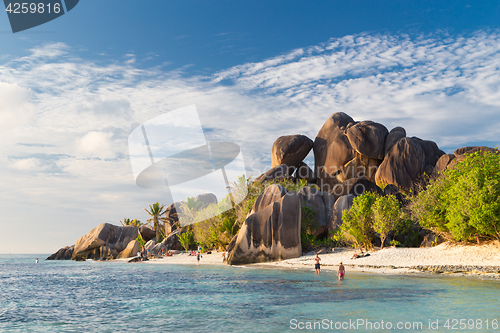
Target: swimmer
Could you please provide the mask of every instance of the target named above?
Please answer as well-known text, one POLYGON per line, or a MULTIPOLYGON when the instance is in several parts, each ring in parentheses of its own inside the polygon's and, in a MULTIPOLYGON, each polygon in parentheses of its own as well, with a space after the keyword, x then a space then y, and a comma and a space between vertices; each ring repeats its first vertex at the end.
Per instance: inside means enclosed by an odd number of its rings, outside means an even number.
POLYGON ((340 262, 338 272, 338 278, 339 280, 343 280, 345 275, 345 268, 342 263, 343 262, 340 262))

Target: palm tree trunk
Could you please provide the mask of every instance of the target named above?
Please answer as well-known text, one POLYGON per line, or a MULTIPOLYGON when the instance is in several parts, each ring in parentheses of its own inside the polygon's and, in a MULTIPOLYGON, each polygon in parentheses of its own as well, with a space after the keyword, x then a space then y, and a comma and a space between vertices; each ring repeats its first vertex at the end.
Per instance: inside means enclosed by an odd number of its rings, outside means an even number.
POLYGON ((156 215, 153 217, 154 221, 154 225, 156 233, 156 241, 158 242, 160 238, 159 236, 160 234, 158 222, 158 216, 156 215))

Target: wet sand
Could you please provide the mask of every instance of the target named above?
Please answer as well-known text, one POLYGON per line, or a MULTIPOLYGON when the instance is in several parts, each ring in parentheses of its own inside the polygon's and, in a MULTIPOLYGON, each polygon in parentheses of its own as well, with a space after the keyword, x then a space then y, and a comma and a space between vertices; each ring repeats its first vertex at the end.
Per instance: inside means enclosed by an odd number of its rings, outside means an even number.
MULTIPOLYGON (((347 272, 351 271, 390 274, 402 274, 428 272, 446 274, 453 274, 464 275, 469 274, 500 278, 500 242, 496 241, 481 245, 463 245, 451 243, 444 243, 431 248, 403 248, 389 247, 381 250, 377 249, 369 252, 370 256, 356 259, 352 259, 353 254, 360 252, 350 248, 335 248, 332 253, 320 253, 322 270, 337 270, 339 263, 343 262, 347 272)), ((269 268, 306 269, 313 271, 315 252, 304 253, 301 257, 274 262, 252 264, 247 266, 257 266, 269 268)), ((149 264, 181 264, 196 265, 196 257, 185 253, 148 261, 149 264)), ((222 258, 222 252, 214 252, 210 254, 203 254, 199 265, 224 265, 222 258)))

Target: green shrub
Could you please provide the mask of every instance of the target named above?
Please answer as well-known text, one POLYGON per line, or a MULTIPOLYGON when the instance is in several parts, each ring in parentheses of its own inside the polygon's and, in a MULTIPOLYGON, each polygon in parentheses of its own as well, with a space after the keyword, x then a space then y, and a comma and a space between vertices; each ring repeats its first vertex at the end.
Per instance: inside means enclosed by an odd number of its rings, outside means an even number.
POLYGON ((403 212, 398 201, 395 196, 380 196, 372 192, 367 192, 362 195, 354 198, 351 209, 343 212, 342 220, 343 222, 338 233, 332 239, 337 242, 341 241, 350 243, 355 247, 362 249, 363 248, 369 249, 373 247, 372 242, 374 233, 379 233, 382 243, 381 248, 383 248, 385 240, 390 232, 400 229, 401 224, 403 220, 403 212))
POLYGON ((317 212, 312 209, 308 207, 302 202, 301 209, 301 239, 302 249, 304 250, 316 244, 316 238, 312 233, 319 227, 319 223, 317 220, 317 212))
POLYGON ((193 232, 190 229, 179 236, 179 241, 185 250, 188 251, 190 246, 191 245, 195 243, 194 236, 193 232))
POLYGON ((343 237, 352 243, 354 247, 367 249, 372 248, 373 224, 372 207, 377 198, 377 194, 370 192, 366 192, 362 195, 354 198, 352 207, 350 209, 343 212, 341 229, 343 237))
POLYGON ((381 248, 383 248, 385 241, 389 232, 398 228, 402 220, 402 213, 399 202, 393 194, 388 196, 381 196, 377 197, 371 208, 372 210, 373 230, 380 234, 381 244, 381 248))
POLYGON ((500 187, 500 155, 489 152, 477 152, 466 157, 464 161, 458 163, 444 171, 440 177, 431 183, 425 190, 420 192, 412 201, 411 209, 413 214, 423 227, 438 231, 450 233, 453 238, 458 241, 465 240, 473 240, 475 232, 484 238, 495 238, 500 240, 500 187))
POLYGON ((139 233, 136 239, 136 241, 137 241, 140 243, 141 249, 145 244, 146 243, 143 239, 139 233))

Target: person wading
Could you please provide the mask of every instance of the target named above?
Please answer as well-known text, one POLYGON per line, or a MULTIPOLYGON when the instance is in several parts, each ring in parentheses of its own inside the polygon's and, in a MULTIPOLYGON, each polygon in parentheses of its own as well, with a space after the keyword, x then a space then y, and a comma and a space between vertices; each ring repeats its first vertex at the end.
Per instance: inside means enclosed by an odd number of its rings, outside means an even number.
POLYGON ((316 274, 320 274, 320 264, 321 258, 319 258, 318 253, 316 253, 316 257, 314 258, 315 264, 315 270, 316 274))

